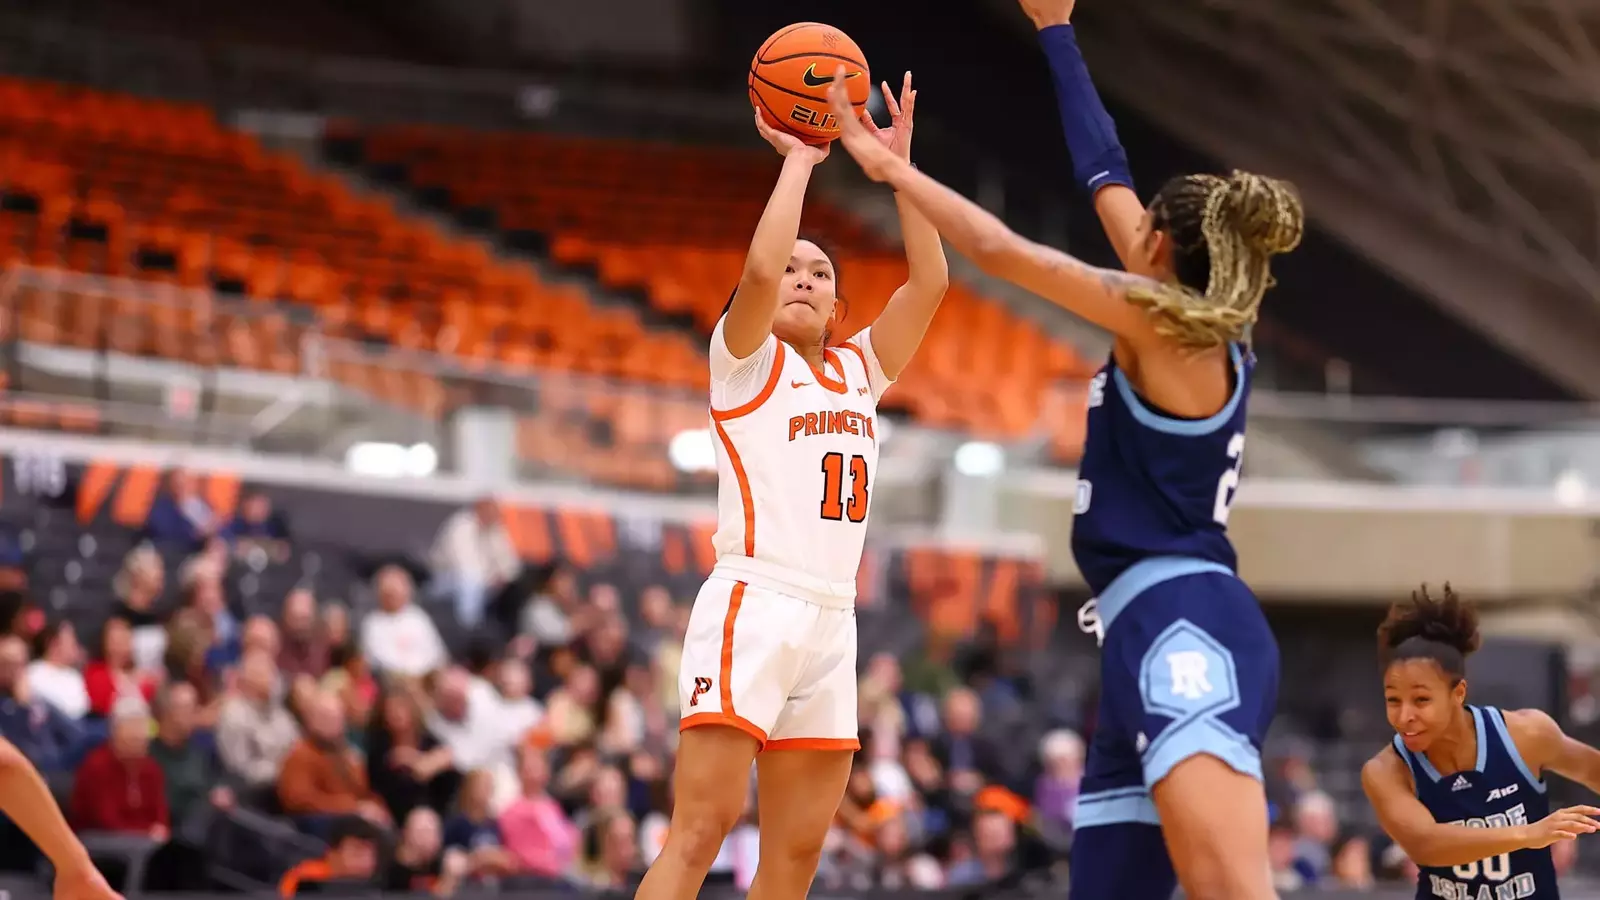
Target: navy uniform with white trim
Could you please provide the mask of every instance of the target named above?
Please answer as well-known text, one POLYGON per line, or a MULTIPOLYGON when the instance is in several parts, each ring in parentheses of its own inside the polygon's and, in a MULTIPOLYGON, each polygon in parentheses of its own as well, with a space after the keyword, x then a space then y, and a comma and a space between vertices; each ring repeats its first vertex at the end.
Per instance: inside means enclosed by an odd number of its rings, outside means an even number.
POLYGON ((1236 555, 1225 530, 1244 455, 1246 410, 1253 360, 1246 346, 1230 346, 1232 394, 1224 409, 1206 419, 1184 419, 1165 414, 1140 397, 1113 358, 1091 381, 1086 441, 1075 505, 1073 548, 1077 564, 1096 596, 1079 613, 1080 625, 1102 638, 1100 709, 1077 805, 1070 896, 1076 900, 1164 900, 1174 892, 1176 880, 1148 791, 1179 763, 1198 754, 1211 754, 1241 773, 1261 778, 1260 746, 1275 709, 1279 661, 1277 644, 1254 595, 1236 575, 1236 555))
MULTIPOLYGON (((1538 821, 1550 813, 1545 783, 1534 775, 1517 750, 1500 710, 1493 707, 1469 707, 1476 726, 1477 754, 1474 770, 1441 775, 1425 755, 1408 752, 1398 734, 1393 747, 1410 769, 1418 798, 1438 822, 1473 827, 1510 827, 1538 821)), ((1556 900, 1560 897, 1550 848, 1522 849, 1459 866, 1421 868, 1416 897, 1420 900, 1519 900, 1536 897, 1540 900, 1556 900)))

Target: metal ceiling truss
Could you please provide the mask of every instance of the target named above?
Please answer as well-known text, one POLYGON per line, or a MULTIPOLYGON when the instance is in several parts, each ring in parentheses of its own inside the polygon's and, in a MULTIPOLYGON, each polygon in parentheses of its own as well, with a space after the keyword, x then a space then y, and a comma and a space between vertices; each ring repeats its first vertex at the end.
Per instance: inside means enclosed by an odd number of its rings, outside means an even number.
POLYGON ((1083 6, 1085 30, 1093 28, 1097 57, 1119 66, 1175 67, 1233 109, 1227 117, 1251 138, 1319 166, 1366 193, 1380 192, 1399 207, 1530 276, 1581 293, 1600 307, 1600 0, 1135 0, 1083 6))

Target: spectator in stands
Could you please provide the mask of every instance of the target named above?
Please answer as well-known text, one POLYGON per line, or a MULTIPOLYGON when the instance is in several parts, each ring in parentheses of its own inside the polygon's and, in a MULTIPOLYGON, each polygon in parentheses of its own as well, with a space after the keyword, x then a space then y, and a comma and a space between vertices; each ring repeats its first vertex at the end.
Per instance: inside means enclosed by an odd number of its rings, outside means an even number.
POLYGON ((282 650, 278 658, 279 668, 287 678, 305 675, 320 679, 329 669, 329 644, 318 620, 315 596, 309 588, 297 587, 286 594, 281 615, 282 650))
POLYGON ((260 490, 250 490, 241 500, 236 515, 220 530, 220 535, 232 548, 235 554, 244 556, 258 550, 274 560, 281 561, 288 557, 291 538, 287 523, 282 515, 274 509, 270 497, 260 490))
POLYGON ((972 855, 953 866, 948 873, 948 883, 951 888, 1004 885, 1017 874, 1016 849, 1017 845, 1016 824, 1010 816, 999 810, 982 810, 975 815, 972 824, 972 855))
POLYGON ((214 642, 213 633, 205 620, 191 616, 175 617, 170 624, 165 663, 165 685, 186 684, 192 689, 200 706, 196 713, 200 727, 209 729, 214 727, 220 715, 223 695, 219 685, 207 665, 209 652, 214 642))
POLYGON ((351 646, 344 644, 334 647, 329 653, 330 668, 319 681, 314 681, 308 676, 301 676, 296 683, 312 683, 339 697, 345 708, 347 718, 354 728, 366 728, 379 693, 379 685, 367 666, 366 660, 351 646))
POLYGON ((517 735, 525 735, 530 731, 540 727, 545 717, 544 707, 531 695, 533 684, 530 670, 526 661, 518 659, 508 659, 500 662, 496 669, 497 688, 503 715, 509 731, 517 735))
POLYGON ((233 807, 234 798, 230 789, 223 785, 212 754, 194 738, 198 703, 194 688, 186 682, 166 685, 157 694, 155 706, 157 730, 148 752, 163 772, 168 808, 173 822, 181 825, 209 808, 226 809, 233 807))
POLYGON ((211 632, 207 650, 207 665, 213 671, 217 672, 237 664, 241 642, 241 625, 228 609, 221 576, 208 572, 199 572, 183 584, 180 615, 198 620, 211 632))
POLYGON ((112 716, 110 741, 89 753, 77 772, 70 803, 70 820, 79 831, 99 831, 144 835, 156 841, 166 841, 170 833, 170 818, 162 769, 149 754, 151 724, 146 703, 135 699, 125 699, 119 702, 112 716))
POLYGON ((567 644, 576 634, 570 617, 579 610, 580 603, 576 573, 566 566, 556 565, 550 568, 542 586, 522 611, 519 631, 532 637, 541 645, 553 647, 567 644))
POLYGON ((548 878, 560 878, 570 871, 576 859, 580 835, 558 803, 547 793, 551 774, 543 752, 524 748, 519 754, 518 764, 521 796, 500 814, 499 824, 506 848, 518 861, 522 872, 548 878))
POLYGON ((306 711, 306 732, 284 759, 278 782, 278 794, 282 810, 294 817, 303 831, 325 834, 334 818, 355 813, 376 824, 387 826, 392 820, 378 797, 370 790, 362 755, 347 742, 344 709, 336 696, 319 691, 312 698, 306 711))
POLYGON ((142 670, 136 665, 133 649, 133 629, 127 618, 113 616, 103 624, 98 658, 85 667, 84 679, 91 714, 107 718, 118 701, 130 698, 150 698, 161 676, 154 670, 142 670))
POLYGON ((378 570, 374 580, 380 609, 367 613, 361 624, 361 651, 377 673, 413 677, 419 677, 442 667, 448 660, 445 646, 435 625, 425 612, 413 602, 413 587, 410 575, 399 565, 390 565, 378 570))
POLYGON ((61 620, 49 624, 34 638, 36 660, 28 665, 25 678, 27 686, 33 697, 48 704, 58 712, 72 720, 82 719, 89 712, 89 698, 81 668, 83 661, 83 650, 77 638, 75 629, 70 621, 61 620))
POLYGON ((470 507, 460 509, 445 520, 436 536, 430 556, 435 582, 440 594, 453 598, 458 622, 470 631, 481 623, 488 600, 517 579, 521 569, 521 561, 504 526, 500 506, 493 497, 483 497, 470 507))
POLYGON ((974 794, 986 778, 994 778, 1000 769, 998 750, 991 739, 978 732, 981 719, 981 705, 977 693, 965 687, 952 690, 945 697, 943 713, 943 733, 933 740, 933 749, 946 772, 950 787, 963 794, 974 794))
POLYGON ((281 765, 298 738, 298 729, 293 718, 274 696, 278 675, 273 659, 262 652, 245 655, 240 667, 235 693, 226 699, 219 717, 216 736, 219 757, 227 771, 253 793, 265 792, 275 785, 281 765))
POLYGON ((378 703, 365 744, 368 783, 396 820, 404 821, 416 807, 446 808, 461 779, 453 769, 450 750, 438 742, 424 727, 421 712, 413 695, 404 689, 393 689, 384 693, 378 703))
POLYGON ((197 478, 193 473, 178 467, 169 473, 165 491, 153 500, 144 529, 145 536, 156 543, 170 545, 188 550, 198 550, 211 537, 219 531, 220 524, 212 507, 201 495, 197 478))
POLYGON ((462 851, 442 846, 442 828, 438 814, 428 807, 416 807, 404 819, 399 842, 381 882, 384 890, 409 893, 429 893, 440 898, 453 895, 469 871, 467 856, 462 851))
POLYGON ((1040 759, 1042 770, 1035 784, 1033 802, 1041 825, 1051 838, 1068 838, 1072 830, 1072 817, 1082 775, 1085 749, 1082 739, 1070 730, 1060 729, 1047 733, 1040 743, 1040 759))
POLYGON ((370 823, 357 816, 345 816, 334 821, 330 827, 328 838, 329 849, 325 857, 300 863, 285 874, 279 885, 280 896, 288 898, 323 892, 323 886, 371 884, 377 875, 381 833, 370 823))
POLYGON ((926 741, 919 739, 905 742, 902 752, 903 765, 918 798, 917 806, 923 810, 923 831, 934 835, 943 834, 953 825, 957 815, 956 798, 947 783, 943 769, 926 741))
POLYGON ((1296 864, 1307 882, 1315 882, 1327 872, 1331 863, 1332 846, 1339 833, 1337 807, 1330 795, 1320 790, 1312 790, 1301 795, 1293 810, 1293 826, 1298 835, 1295 850, 1296 864))
POLYGON ((621 770, 611 765, 602 765, 589 781, 587 795, 572 817, 575 826, 582 831, 587 831, 592 824, 611 813, 627 811, 627 786, 626 779, 621 770))
POLYGON ((462 668, 454 667, 443 672, 436 681, 427 724, 431 733, 449 752, 457 771, 490 770, 500 781, 516 781, 512 753, 521 734, 516 729, 520 724, 504 715, 502 705, 495 697, 472 690, 471 676, 462 668))
POLYGON ((444 831, 445 845, 467 853, 470 871, 477 876, 501 876, 517 871, 517 861, 504 847, 498 824, 490 811, 496 780, 488 770, 476 770, 464 776, 455 814, 446 823, 444 831))
POLYGON ((133 664, 141 671, 152 672, 159 668, 165 648, 166 634, 157 606, 165 588, 165 566, 159 553, 150 545, 139 545, 125 557, 120 571, 113 581, 113 589, 118 599, 112 616, 126 620, 131 628, 131 648, 133 664))
POLYGON ((550 732, 555 743, 560 746, 571 746, 587 742, 595 735, 598 723, 597 707, 602 700, 599 677, 594 668, 583 664, 571 666, 561 686, 552 691, 545 703, 550 732))
POLYGON ((1306 886, 1306 881, 1296 864, 1296 845, 1297 839, 1293 826, 1285 822, 1275 822, 1271 827, 1269 833, 1269 858, 1272 868, 1273 885, 1279 892, 1295 892, 1306 886))
POLYGON ((675 610, 671 593, 662 585, 649 585, 639 593, 639 626, 633 630, 633 643, 640 657, 647 659, 654 658, 662 642, 671 638, 675 631, 675 610))
POLYGON ((84 738, 79 726, 49 704, 36 699, 27 678, 27 646, 20 637, 8 635, 0 638, 0 734, 12 743, 40 770, 47 773, 66 771, 72 766, 73 755, 83 744, 84 738))
POLYGON ((592 889, 604 891, 621 891, 636 885, 642 874, 638 841, 634 819, 624 810, 610 809, 594 818, 583 834, 584 856, 577 881, 592 889))

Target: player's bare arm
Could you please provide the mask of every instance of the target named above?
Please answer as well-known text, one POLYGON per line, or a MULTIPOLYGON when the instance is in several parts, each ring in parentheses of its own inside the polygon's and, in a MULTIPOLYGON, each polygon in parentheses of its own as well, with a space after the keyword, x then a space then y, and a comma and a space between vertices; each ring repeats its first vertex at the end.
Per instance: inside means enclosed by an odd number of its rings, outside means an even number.
POLYGON ((1558 724, 1548 714, 1536 709, 1504 711, 1507 727, 1522 756, 1534 770, 1534 775, 1539 778, 1544 770, 1552 771, 1595 792, 1600 794, 1600 751, 1565 734, 1558 724))
POLYGON ((728 350, 736 359, 745 359, 757 351, 770 335, 779 302, 780 285, 789 265, 799 227, 806 192, 813 167, 828 156, 828 148, 808 145, 793 135, 773 129, 757 111, 754 118, 758 132, 784 159, 780 176, 755 230, 740 281, 726 317, 723 335, 728 350))
MULTIPOLYGON (((947 241, 989 274, 1005 278, 1128 340, 1139 341, 1156 336, 1146 313, 1126 300, 1128 287, 1141 284, 1154 285, 1148 279, 1091 266, 1064 253, 1021 237, 988 211, 909 165, 882 145, 855 118, 842 117, 840 142, 872 180, 890 184, 903 199, 915 205, 947 241)), ((830 90, 830 102, 836 114, 850 109, 841 78, 830 90)))
MULTIPOLYGON (((920 210, 905 198, 897 195, 896 200, 908 267, 908 280, 896 290, 872 327, 872 344, 884 373, 890 380, 897 379, 916 352, 948 288, 948 266, 939 232, 920 210)), ((917 93, 912 84, 912 73, 907 71, 897 99, 886 81, 880 86, 892 123, 890 129, 879 128, 866 111, 861 116, 861 124, 895 154, 909 163, 917 93)))
POLYGON ((39 848, 54 866, 56 873, 55 897, 59 900, 121 900, 120 895, 110 887, 91 861, 86 850, 70 828, 44 780, 33 766, 13 744, 0 738, 0 811, 10 818, 39 848))
POLYGON ((1391 747, 1387 747, 1362 766, 1362 786, 1384 831, 1400 845, 1412 861, 1425 868, 1463 865, 1525 848, 1538 849, 1600 829, 1593 816, 1600 815, 1600 808, 1577 806, 1557 811, 1535 823, 1494 828, 1471 827, 1437 822, 1417 796, 1406 764, 1391 747))

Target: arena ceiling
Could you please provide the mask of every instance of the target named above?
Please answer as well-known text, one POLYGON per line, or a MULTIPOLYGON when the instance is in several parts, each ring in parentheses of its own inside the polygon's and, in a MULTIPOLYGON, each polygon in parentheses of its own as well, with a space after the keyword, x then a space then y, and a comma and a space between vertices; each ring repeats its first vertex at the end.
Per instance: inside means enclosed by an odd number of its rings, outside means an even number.
MULTIPOLYGON (((1381 214, 1390 231, 1371 225, 1364 233, 1436 234, 1447 249, 1436 267, 1472 273, 1450 288, 1448 272, 1413 273, 1455 303, 1476 287, 1488 300, 1560 298, 1542 313, 1565 322, 1591 317, 1600 330, 1600 0, 1080 0, 1076 21, 1092 67, 1106 88, 1163 120, 1177 133, 1234 165, 1267 155, 1300 173, 1311 170, 1367 209, 1351 211, 1351 223, 1381 214)), ((1573 367, 1562 380, 1600 394, 1600 368, 1573 367)), ((1391 240, 1368 240, 1368 256, 1409 252, 1391 240)), ((1553 338, 1529 336, 1516 347, 1523 356, 1544 351, 1553 338)), ((1454 310, 1487 331, 1496 327, 1492 313, 1468 314, 1457 304, 1454 310)), ((1599 329, 1572 346, 1593 357, 1599 329)))

